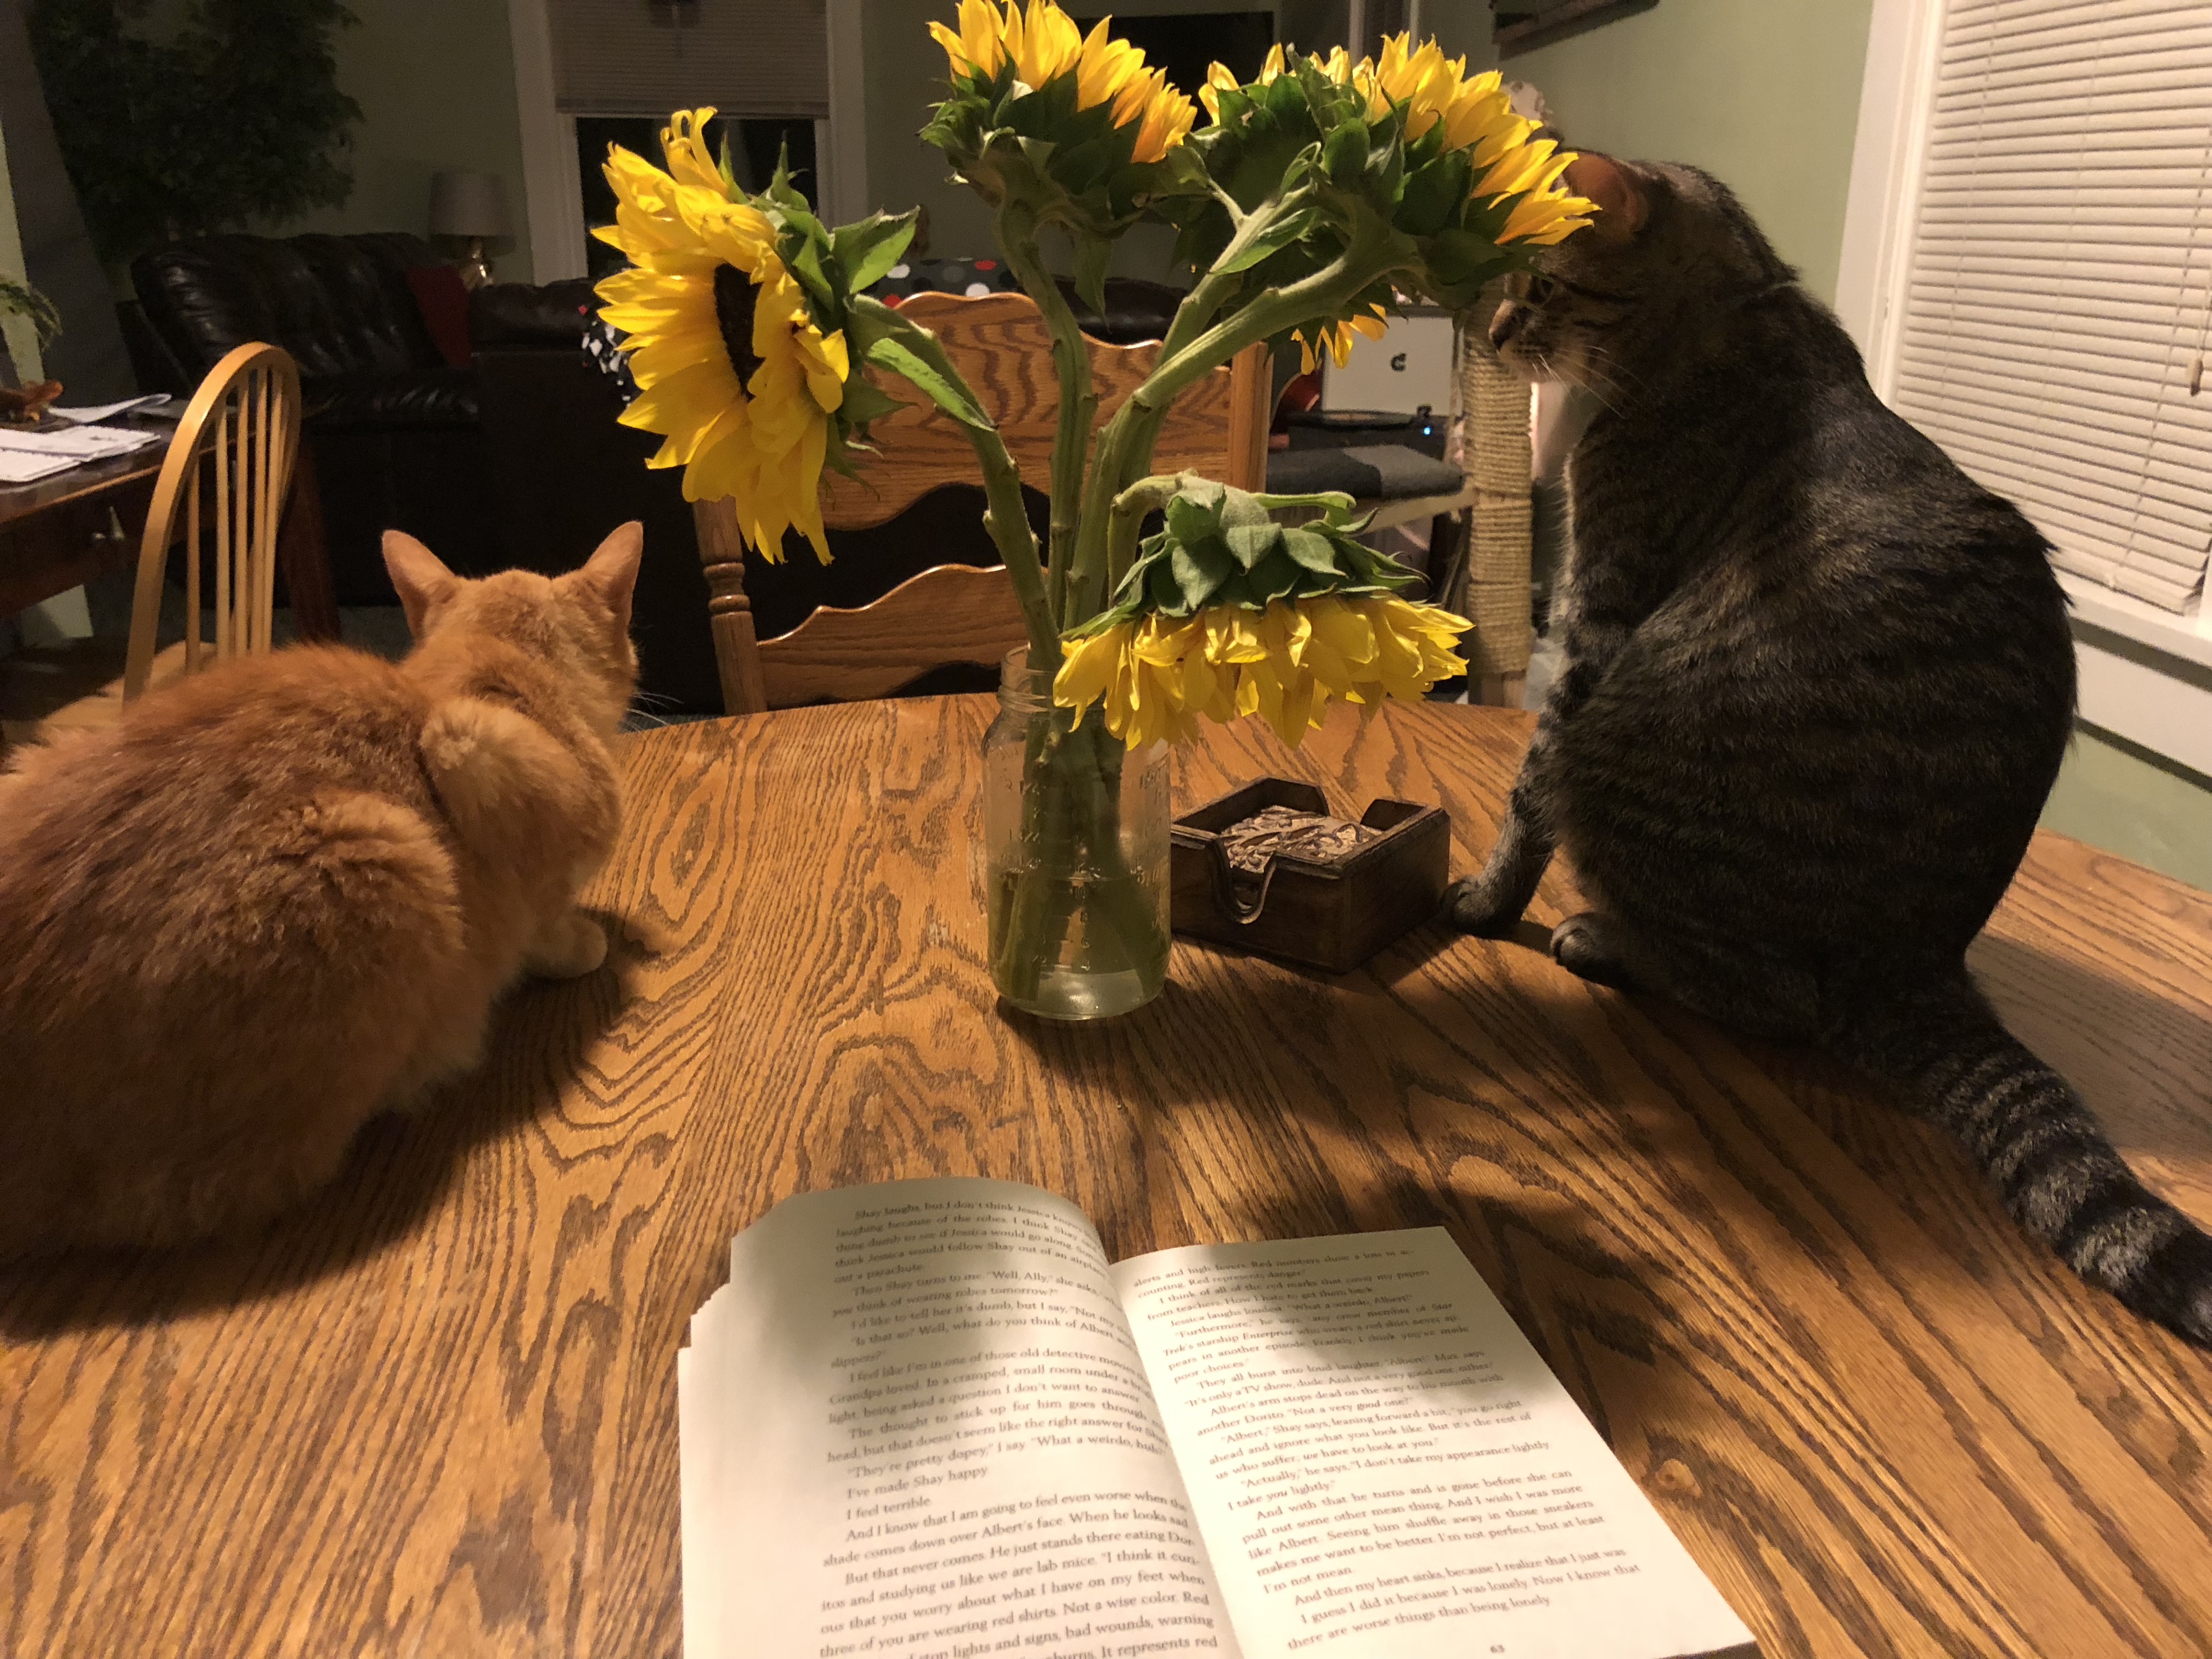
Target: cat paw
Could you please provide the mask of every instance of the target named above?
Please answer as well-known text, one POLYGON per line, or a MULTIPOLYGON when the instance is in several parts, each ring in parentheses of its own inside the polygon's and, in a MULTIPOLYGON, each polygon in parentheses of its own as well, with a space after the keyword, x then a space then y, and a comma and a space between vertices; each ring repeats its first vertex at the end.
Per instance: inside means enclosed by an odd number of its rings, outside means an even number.
POLYGON ((1510 933, 1521 916, 1524 905, 1515 904, 1478 875, 1463 878, 1445 893, 1443 908, 1445 918, 1461 931, 1483 937, 1502 937, 1510 933))
POLYGON ((605 962, 609 946, 602 925, 587 916, 572 912, 551 926, 532 951, 526 965, 528 971, 538 977, 556 979, 580 977, 595 970, 605 962))
POLYGON ((1554 929, 1549 941, 1550 954, 1559 964, 1589 982, 1626 989, 1631 980, 1609 938, 1607 920, 1596 913, 1586 913, 1568 918, 1554 929))

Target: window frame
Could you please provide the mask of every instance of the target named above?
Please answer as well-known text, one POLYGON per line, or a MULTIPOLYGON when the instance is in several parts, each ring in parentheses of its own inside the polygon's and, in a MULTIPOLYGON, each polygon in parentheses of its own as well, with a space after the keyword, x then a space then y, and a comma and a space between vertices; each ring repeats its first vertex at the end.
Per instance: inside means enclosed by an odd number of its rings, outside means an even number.
MULTIPOLYGON (((1897 372, 1901 319, 1926 157, 1946 0, 1875 0, 1870 19, 1837 289, 1836 311, 1865 357, 1869 381, 1886 403, 1891 401, 1897 372)), ((2060 571, 2072 608, 2081 680, 2080 718, 2201 774, 2212 775, 2212 601, 2200 593, 2193 612, 2178 615, 2060 571)))

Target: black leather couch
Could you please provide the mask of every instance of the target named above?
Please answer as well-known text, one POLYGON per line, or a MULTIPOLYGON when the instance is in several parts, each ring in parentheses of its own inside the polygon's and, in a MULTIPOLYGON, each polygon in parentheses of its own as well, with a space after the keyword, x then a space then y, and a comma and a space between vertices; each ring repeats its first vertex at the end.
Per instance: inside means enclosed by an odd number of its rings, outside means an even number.
MULTIPOLYGON (((291 353, 301 370, 307 452, 315 468, 336 592, 340 605, 395 604, 378 545, 386 526, 413 532, 464 574, 481 574, 514 563, 486 485, 488 462, 477 365, 451 366, 435 343, 405 273, 441 264, 425 240, 404 233, 271 238, 224 234, 170 246, 140 256, 131 270, 142 317, 131 338, 141 381, 149 389, 186 394, 227 351, 248 340, 272 341, 291 353)), ((589 285, 577 282, 541 289, 498 284, 469 296, 471 344, 485 337, 574 354, 589 285)))

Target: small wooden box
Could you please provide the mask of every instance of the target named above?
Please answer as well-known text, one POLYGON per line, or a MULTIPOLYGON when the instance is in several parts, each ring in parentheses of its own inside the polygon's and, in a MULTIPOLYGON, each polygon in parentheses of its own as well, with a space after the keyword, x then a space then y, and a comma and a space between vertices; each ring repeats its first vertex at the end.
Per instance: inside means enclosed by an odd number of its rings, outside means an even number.
POLYGON ((1218 832, 1274 805, 1315 814, 1329 811, 1322 791, 1309 784, 1267 776, 1176 819, 1171 829, 1171 915, 1174 931, 1340 973, 1347 971, 1438 910, 1448 881, 1450 823, 1443 810, 1401 800, 1377 799, 1358 822, 1384 833, 1339 860, 1322 861, 1295 855, 1278 855, 1256 904, 1239 892, 1218 832))

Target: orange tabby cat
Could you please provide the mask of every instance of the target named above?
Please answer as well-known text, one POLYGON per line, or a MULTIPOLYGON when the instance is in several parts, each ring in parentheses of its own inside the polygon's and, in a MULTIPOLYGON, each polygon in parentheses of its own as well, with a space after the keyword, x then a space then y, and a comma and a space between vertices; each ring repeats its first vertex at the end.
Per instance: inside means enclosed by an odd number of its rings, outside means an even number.
POLYGON ((520 974, 576 976, 599 966, 607 945, 599 924, 574 910, 577 891, 610 852, 621 800, 611 744, 635 684, 628 628, 642 533, 635 522, 613 532, 581 569, 554 580, 521 571, 465 581, 412 538, 388 532, 384 553, 417 644, 399 664, 341 647, 307 647, 230 662, 149 696, 112 729, 71 733, 26 752, 0 780, 0 1254, 70 1243, 172 1243, 246 1224, 290 1206, 331 1178, 362 1122, 476 1061, 494 998, 520 974))

